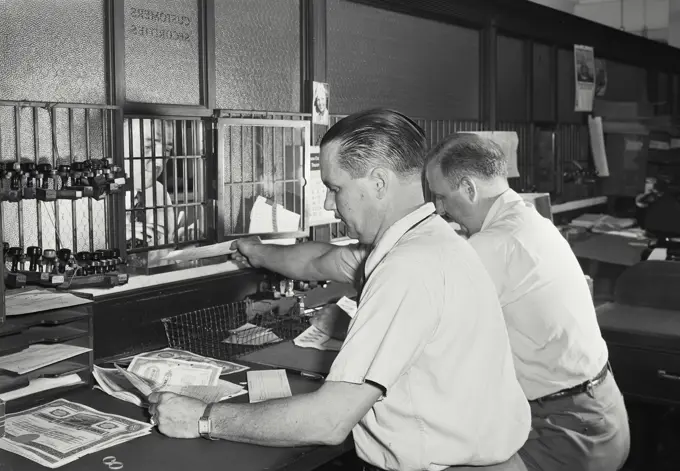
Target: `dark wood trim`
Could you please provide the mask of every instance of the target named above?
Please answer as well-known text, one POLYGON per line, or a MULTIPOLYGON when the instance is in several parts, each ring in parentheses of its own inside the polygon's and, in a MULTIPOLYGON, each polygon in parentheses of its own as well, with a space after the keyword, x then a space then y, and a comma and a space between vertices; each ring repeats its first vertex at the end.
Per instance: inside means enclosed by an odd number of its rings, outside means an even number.
POLYGON ((490 130, 495 128, 497 121, 497 47, 498 37, 496 28, 494 24, 491 24, 482 30, 480 35, 481 47, 480 62, 482 86, 480 92, 480 99, 481 103, 480 112, 480 118, 490 130))
MULTIPOLYGON (((120 107, 124 106, 126 89, 125 76, 125 17, 124 2, 116 0, 106 0, 104 4, 106 69, 107 82, 107 96, 108 104, 120 107)), ((113 248, 119 248, 122 254, 126 255, 125 232, 125 213, 124 194, 110 196, 111 208, 109 212, 109 240, 113 248)), ((123 166, 123 116, 122 107, 109 113, 107 117, 111 120, 109 128, 111 132, 109 147, 109 153, 115 165, 123 166)))
POLYGON ((199 0, 199 38, 200 36, 199 47, 201 102, 206 108, 211 110, 215 108, 216 104, 216 90, 215 51, 215 0, 199 0))
POLYGON ((300 12, 300 32, 299 36, 300 40, 300 111, 311 110, 312 98, 312 83, 314 79, 314 75, 313 71, 314 65, 312 32, 313 30, 313 20, 312 16, 313 0, 300 0, 299 4, 300 12))
POLYGON ((650 40, 596 23, 577 16, 525 0, 417 0, 349 0, 358 3, 366 4, 374 7, 454 24, 480 27, 488 25, 493 19, 499 31, 570 49, 575 44, 582 44, 594 47, 597 55, 606 59, 650 69, 657 69, 669 72, 680 72, 680 51, 668 45, 650 40))
POLYGON ((142 117, 146 116, 151 117, 162 117, 167 118, 176 117, 180 118, 193 117, 209 117, 213 115, 213 109, 198 105, 183 105, 161 104, 130 102, 126 102, 124 106, 124 111, 126 115, 134 115, 142 117))
POLYGON ((312 0, 312 38, 313 76, 316 81, 326 82, 327 78, 327 4, 326 0, 312 0))

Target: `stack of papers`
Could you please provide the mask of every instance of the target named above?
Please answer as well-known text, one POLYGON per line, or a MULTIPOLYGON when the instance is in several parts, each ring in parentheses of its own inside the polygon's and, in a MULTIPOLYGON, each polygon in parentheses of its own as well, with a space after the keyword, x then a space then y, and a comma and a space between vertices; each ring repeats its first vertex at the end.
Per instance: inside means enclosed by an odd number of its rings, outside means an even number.
POLYGON ((219 402, 248 392, 242 386, 220 379, 222 368, 213 364, 172 359, 166 359, 135 357, 132 362, 126 370, 118 366, 112 369, 107 369, 95 366, 93 375, 97 381, 98 388, 112 396, 141 407, 146 406, 149 395, 155 392, 169 392, 198 399, 204 402, 219 402))
POLYGON ((41 392, 85 383, 77 373, 74 373, 63 376, 53 377, 43 377, 31 379, 28 386, 13 390, 4 393, 0 393, 0 400, 7 402, 15 399, 24 397, 41 392))
POLYGON ((283 340, 270 329, 248 323, 246 323, 238 328, 228 331, 230 332, 230 336, 222 342, 239 345, 247 345, 256 346, 279 342, 283 340))
POLYGON ((0 370, 4 370, 13 372, 19 375, 22 375, 76 356, 91 351, 90 348, 76 346, 65 344, 35 344, 19 352, 4 356, 0 358, 0 370))
POLYGON ((58 399, 50 403, 7 416, 5 426, 5 437, 0 440, 0 449, 17 454, 49 468, 57 468, 74 461, 83 456, 120 444, 150 433, 152 427, 148 424, 120 416, 101 412, 83 405, 62 399, 58 399))

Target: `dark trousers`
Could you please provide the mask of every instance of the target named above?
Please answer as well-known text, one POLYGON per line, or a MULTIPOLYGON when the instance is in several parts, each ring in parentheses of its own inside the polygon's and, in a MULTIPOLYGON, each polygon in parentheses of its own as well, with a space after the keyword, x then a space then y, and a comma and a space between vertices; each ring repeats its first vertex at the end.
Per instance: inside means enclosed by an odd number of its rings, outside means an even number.
POLYGON ((529 471, 617 471, 625 464, 630 448, 630 433, 627 413, 622 395, 613 376, 610 372, 603 381, 589 392, 552 400, 531 402, 532 420, 532 428, 527 441, 519 453, 529 471))

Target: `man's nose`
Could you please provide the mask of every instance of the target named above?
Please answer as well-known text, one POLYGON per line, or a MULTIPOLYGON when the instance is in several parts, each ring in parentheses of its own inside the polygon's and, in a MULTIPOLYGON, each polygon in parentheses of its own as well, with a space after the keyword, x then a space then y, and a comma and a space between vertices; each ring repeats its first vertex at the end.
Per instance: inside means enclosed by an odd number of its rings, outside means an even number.
POLYGON ((326 194, 324 202, 324 209, 327 211, 335 211, 336 207, 335 203, 335 199, 333 195, 330 191, 331 190, 326 190, 326 194))

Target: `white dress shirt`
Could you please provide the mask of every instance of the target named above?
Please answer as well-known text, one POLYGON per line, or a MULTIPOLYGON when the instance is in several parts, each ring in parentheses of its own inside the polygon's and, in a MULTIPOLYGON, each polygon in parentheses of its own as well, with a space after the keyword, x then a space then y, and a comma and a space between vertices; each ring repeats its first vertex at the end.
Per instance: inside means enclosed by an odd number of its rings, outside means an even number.
POLYGON ((608 360, 607 346, 601 335, 590 291, 583 272, 569 244, 550 220, 541 216, 533 206, 512 190, 507 190, 494 203, 486 217, 480 232, 470 237, 469 241, 478 253, 495 283, 506 321, 518 379, 528 399, 533 400, 582 383, 596 376, 608 360))
MULTIPOLYGON (((493 283, 473 249, 438 216, 432 215, 434 207, 430 202, 406 216, 387 230, 365 260, 365 280, 357 311, 351 322, 345 341, 326 380, 358 384, 369 382, 382 388, 385 393, 353 430, 356 452, 361 459, 382 469, 406 471, 425 470, 438 471, 453 465, 487 465, 506 461, 525 443, 530 427, 529 406, 515 376, 507 333, 493 283)), ((348 275, 362 262, 361 250, 347 247, 344 262, 348 275)))

